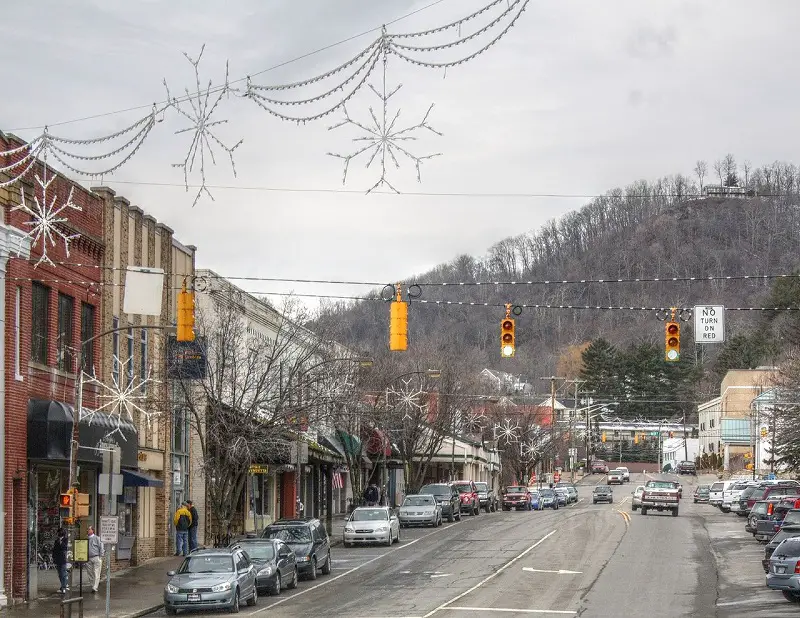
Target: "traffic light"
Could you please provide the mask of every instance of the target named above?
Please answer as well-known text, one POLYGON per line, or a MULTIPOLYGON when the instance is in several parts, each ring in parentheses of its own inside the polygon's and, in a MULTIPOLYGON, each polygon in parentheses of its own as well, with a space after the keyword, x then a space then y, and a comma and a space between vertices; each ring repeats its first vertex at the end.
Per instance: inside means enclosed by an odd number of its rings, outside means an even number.
POLYGON ((669 437, 670 439, 674 438, 674 432, 672 431, 669 432, 669 437))
POLYGON ((634 436, 634 444, 638 444, 639 442, 639 435, 637 432, 634 436))
POLYGON ((397 299, 391 302, 390 313, 390 337, 389 346, 391 351, 406 351, 408 348, 408 303, 401 300, 398 292, 397 299))
POLYGON ((678 322, 671 321, 666 323, 665 330, 665 360, 669 362, 677 362, 680 358, 680 326, 678 322))
POLYGON ((501 322, 501 357, 508 358, 515 356, 515 319, 506 316, 501 322))
POLYGON ((604 431, 601 436, 601 440, 604 444, 606 442, 607 438, 606 432, 604 431))
POLYGON ((766 427, 761 427, 760 432, 760 436, 763 438, 767 437, 768 433, 768 428, 766 427))
POLYGON ((59 515, 62 519, 73 518, 73 513, 74 497, 72 493, 61 493, 59 499, 59 515))
POLYGON ((194 313, 195 305, 193 292, 187 291, 185 281, 182 289, 178 294, 177 331, 177 340, 189 342, 195 340, 194 325, 195 318, 194 313))

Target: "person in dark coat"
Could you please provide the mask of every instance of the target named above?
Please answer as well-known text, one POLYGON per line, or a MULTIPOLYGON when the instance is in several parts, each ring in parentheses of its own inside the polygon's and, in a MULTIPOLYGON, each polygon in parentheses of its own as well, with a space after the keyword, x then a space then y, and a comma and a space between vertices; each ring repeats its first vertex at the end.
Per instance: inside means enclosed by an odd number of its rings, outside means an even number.
POLYGON ((64 594, 69 590, 67 574, 68 540, 67 534, 65 528, 59 528, 57 534, 53 547, 52 554, 53 561, 57 569, 60 582, 60 586, 59 593, 64 594))
POLYGON ((197 510, 194 506, 192 500, 186 500, 191 517, 191 523, 189 527, 189 551, 191 552, 198 548, 197 536, 199 520, 199 516, 197 510))
POLYGON ((375 506, 378 502, 380 495, 378 487, 373 482, 366 488, 364 494, 364 498, 368 506, 375 506))

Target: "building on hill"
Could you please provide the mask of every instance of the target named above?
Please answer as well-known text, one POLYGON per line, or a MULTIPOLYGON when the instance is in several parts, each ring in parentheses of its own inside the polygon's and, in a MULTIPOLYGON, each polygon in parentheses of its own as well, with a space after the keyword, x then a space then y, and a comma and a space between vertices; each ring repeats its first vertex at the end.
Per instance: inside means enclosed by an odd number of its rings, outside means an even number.
POLYGON ((480 376, 492 389, 499 393, 510 394, 529 395, 533 393, 533 386, 529 383, 520 375, 516 375, 491 369, 486 368, 481 371, 480 376))
POLYGON ((745 199, 747 198, 754 197, 758 194, 754 189, 745 187, 737 186, 711 185, 707 185, 703 187, 702 194, 704 198, 722 198, 726 199, 733 198, 745 199))

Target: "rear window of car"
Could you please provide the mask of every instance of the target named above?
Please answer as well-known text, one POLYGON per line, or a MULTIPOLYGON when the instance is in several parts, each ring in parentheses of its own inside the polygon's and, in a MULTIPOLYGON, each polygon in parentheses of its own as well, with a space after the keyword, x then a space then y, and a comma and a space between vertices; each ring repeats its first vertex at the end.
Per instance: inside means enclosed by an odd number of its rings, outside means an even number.
POLYGON ((760 488, 750 486, 743 490, 743 491, 740 495, 740 499, 744 499, 748 498, 760 488))
POLYGON ((478 491, 488 491, 488 484, 484 482, 476 482, 475 484, 478 491))
POLYGON ((800 556, 800 538, 795 537, 784 540, 775 550, 773 557, 781 556, 792 557, 796 557, 800 556))
POLYGON ((710 489, 712 491, 722 491, 724 487, 724 483, 720 482, 717 482, 712 485, 710 489))
POLYGON ((451 495, 452 491, 449 485, 426 485, 420 489, 420 494, 427 494, 437 496, 447 496, 451 495))

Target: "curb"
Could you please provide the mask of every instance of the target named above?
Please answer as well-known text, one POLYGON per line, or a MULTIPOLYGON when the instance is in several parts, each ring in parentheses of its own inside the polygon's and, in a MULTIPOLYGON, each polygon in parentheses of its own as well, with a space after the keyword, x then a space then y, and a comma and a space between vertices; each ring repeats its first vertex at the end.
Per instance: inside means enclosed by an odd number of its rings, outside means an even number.
POLYGON ((161 603, 162 604, 157 605, 138 611, 134 613, 125 615, 123 618, 140 618, 156 612, 163 608, 165 604, 161 603))

